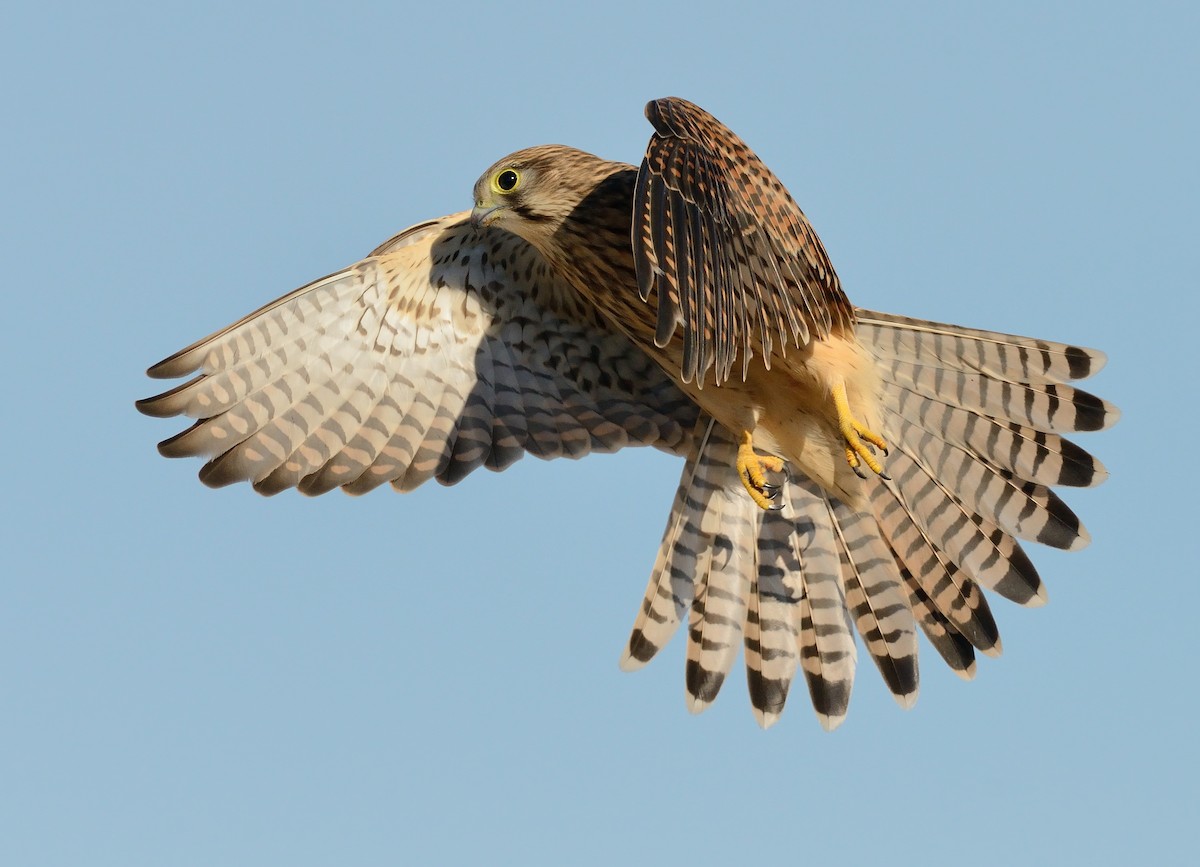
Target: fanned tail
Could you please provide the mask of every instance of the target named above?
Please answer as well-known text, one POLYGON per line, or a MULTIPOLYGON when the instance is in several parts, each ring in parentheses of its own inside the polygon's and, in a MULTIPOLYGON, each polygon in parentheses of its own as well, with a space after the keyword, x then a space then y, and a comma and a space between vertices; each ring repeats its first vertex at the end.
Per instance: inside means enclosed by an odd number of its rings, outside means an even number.
POLYGON ((868 478, 864 510, 856 511, 789 466, 780 475, 782 509, 765 513, 750 502, 735 469, 736 440, 709 418, 701 418, 637 623, 621 664, 627 669, 640 667, 665 645, 690 608, 687 680, 690 710, 701 711, 713 701, 733 663, 739 633, 743 644, 751 704, 762 727, 779 720, 796 670, 803 671, 818 720, 831 730, 846 716, 855 666, 854 628, 899 705, 911 708, 918 694, 917 626, 954 672, 969 680, 976 671, 975 652, 999 656, 1001 640, 984 589, 1026 606, 1045 604, 1045 587, 1017 538, 1074 551, 1088 543, 1088 532, 1050 486, 1095 486, 1108 476, 1102 464, 1061 434, 1108 428, 1120 415, 1113 405, 1067 383, 1100 370, 1105 356, 1080 347, 859 310, 857 338, 879 366, 884 434, 891 447, 886 477, 868 478))

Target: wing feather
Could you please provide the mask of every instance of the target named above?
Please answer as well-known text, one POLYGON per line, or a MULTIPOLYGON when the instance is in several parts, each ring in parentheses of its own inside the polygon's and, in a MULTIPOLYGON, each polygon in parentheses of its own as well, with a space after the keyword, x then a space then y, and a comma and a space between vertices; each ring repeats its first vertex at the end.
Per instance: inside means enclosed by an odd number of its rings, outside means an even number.
POLYGON ((752 350, 750 331, 733 325, 756 317, 759 321, 759 350, 769 366, 776 333, 780 353, 790 344, 800 347, 851 326, 855 317, 817 236, 787 190, 740 138, 705 111, 679 98, 665 98, 648 103, 646 114, 656 130, 650 141, 634 187, 633 232, 635 269, 642 297, 658 294, 658 346, 664 346, 677 326, 683 329, 682 379, 702 385, 710 365, 717 385, 730 378, 739 353, 743 359, 743 375, 752 350))
POLYGON ((543 457, 583 455, 639 443, 675 452, 687 449, 698 409, 645 354, 596 319, 579 318, 577 304, 532 247, 509 233, 473 229, 462 215, 452 215, 402 232, 365 261, 293 292, 152 367, 151 376, 176 377, 200 372, 192 381, 137 404, 149 416, 191 416, 197 423, 159 446, 164 455, 209 457, 200 477, 214 487, 246 479, 267 495, 293 486, 313 495, 338 487, 359 494, 386 482, 407 491, 433 478, 451 485, 481 465, 500 470, 526 451, 543 457))

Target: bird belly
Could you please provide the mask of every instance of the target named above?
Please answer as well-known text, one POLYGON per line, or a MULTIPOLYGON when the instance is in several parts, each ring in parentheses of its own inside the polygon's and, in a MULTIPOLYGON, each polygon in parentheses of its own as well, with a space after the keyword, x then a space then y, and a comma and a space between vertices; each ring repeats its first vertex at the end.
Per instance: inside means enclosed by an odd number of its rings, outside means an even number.
POLYGON ((750 431, 757 452, 777 455, 821 486, 827 492, 858 508, 864 500, 863 480, 851 470, 832 393, 839 381, 845 384, 849 404, 857 421, 874 431, 880 431, 881 382, 874 360, 851 335, 833 336, 772 359, 771 369, 753 362, 745 380, 733 380, 699 389, 692 382, 685 387, 702 408, 735 433, 750 431))

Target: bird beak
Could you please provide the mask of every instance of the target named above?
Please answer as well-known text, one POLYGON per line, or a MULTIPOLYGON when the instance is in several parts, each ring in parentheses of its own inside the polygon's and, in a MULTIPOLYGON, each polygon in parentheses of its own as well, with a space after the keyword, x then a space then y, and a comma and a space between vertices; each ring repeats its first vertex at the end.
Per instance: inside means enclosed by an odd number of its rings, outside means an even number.
POLYGON ((501 205, 485 205, 481 203, 476 205, 471 214, 470 220, 473 227, 478 228, 486 226, 495 221, 502 209, 501 205))

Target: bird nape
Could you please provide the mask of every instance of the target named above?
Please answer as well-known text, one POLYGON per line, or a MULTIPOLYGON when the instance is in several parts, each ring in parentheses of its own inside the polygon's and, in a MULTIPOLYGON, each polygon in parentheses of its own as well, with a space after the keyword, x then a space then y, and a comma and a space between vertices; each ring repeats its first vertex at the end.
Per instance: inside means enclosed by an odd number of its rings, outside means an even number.
POLYGON ((1090 538, 1052 486, 1093 486, 1107 477, 1102 464, 1062 435, 1107 428, 1119 417, 1114 406, 1066 383, 1098 371, 1105 358, 1095 350, 853 308, 815 232, 786 189, 737 136, 696 105, 670 97, 646 106, 655 130, 640 169, 561 146, 532 147, 497 162, 475 183, 474 209, 414 225, 345 269, 301 288, 149 368, 150 377, 193 379, 136 405, 149 416, 191 416, 196 424, 158 446, 163 456, 207 458, 199 477, 211 487, 247 480, 264 495, 294 487, 309 495, 340 488, 357 495, 387 482, 405 492, 432 478, 451 485, 480 466, 499 471, 527 453, 549 459, 647 444, 687 459, 657 558, 621 665, 636 669, 656 654, 687 616, 686 687, 693 712, 711 703, 743 647, 752 707, 763 727, 779 719, 796 669, 803 672, 817 717, 830 730, 846 716, 856 661, 855 630, 898 703, 910 707, 917 695, 917 629, 958 675, 973 677, 976 651, 998 656, 1001 642, 983 588, 1026 606, 1045 602, 1044 586, 1017 539, 1075 551, 1090 538))

